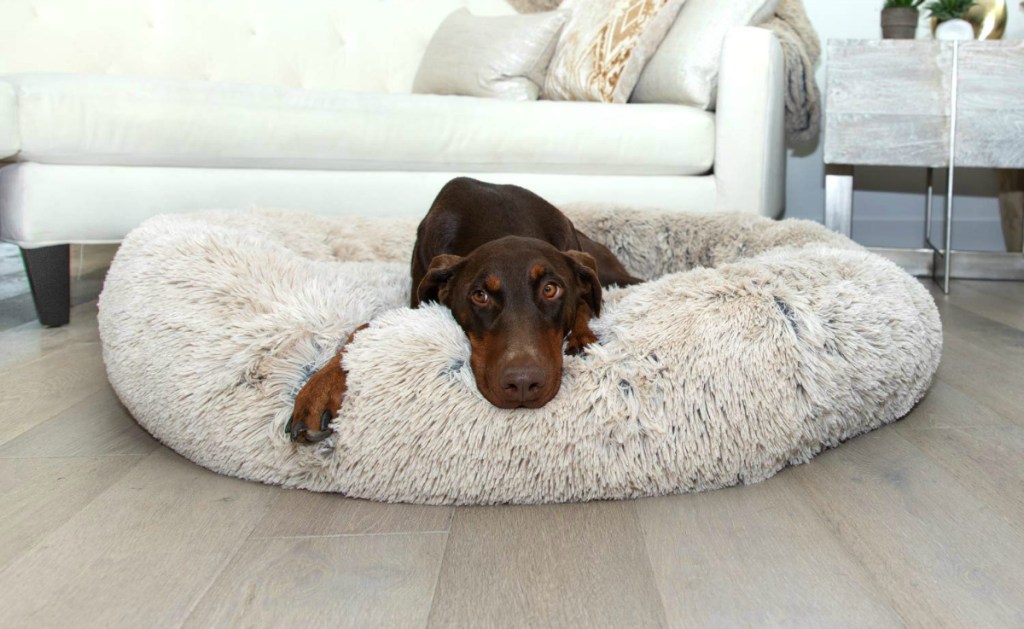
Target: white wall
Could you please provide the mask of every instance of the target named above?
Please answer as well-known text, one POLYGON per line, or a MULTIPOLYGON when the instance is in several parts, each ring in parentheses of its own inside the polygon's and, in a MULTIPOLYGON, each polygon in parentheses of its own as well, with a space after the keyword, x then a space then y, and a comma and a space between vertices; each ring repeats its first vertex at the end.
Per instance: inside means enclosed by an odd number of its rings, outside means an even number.
MULTIPOLYGON (((854 238, 863 244, 878 246, 921 247, 923 237, 924 187, 925 173, 924 169, 856 168, 854 210, 854 238)), ((957 174, 955 205, 956 225, 954 248, 1002 250, 1003 244, 999 223, 996 179, 992 171, 959 169, 957 174)), ((880 38, 880 11, 884 0, 805 0, 807 11, 825 47, 828 39, 880 38)), ((791 148, 788 162, 786 216, 823 221, 824 173, 822 162, 822 144, 820 140, 815 145, 791 148)), ((1005 39, 1024 39, 1024 12, 1019 5, 1020 0, 1008 0, 1009 23, 1005 39)), ((816 74, 823 92, 825 87, 825 61, 824 57, 816 74)), ((918 38, 930 37, 930 31, 923 19, 918 38)), ((945 174, 937 173, 937 183, 941 184, 945 174)), ((1007 80, 1024 80, 1020 77, 1007 77, 1007 80)))

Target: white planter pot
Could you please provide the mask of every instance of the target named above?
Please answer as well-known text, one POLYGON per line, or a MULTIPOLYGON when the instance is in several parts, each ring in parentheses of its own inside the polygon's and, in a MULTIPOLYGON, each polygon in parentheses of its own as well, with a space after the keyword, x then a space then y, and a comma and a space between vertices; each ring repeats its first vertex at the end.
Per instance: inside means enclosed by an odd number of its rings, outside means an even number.
POLYGON ((935 38, 939 40, 974 40, 974 28, 968 21, 961 19, 955 19, 943 22, 939 24, 935 32, 935 38))

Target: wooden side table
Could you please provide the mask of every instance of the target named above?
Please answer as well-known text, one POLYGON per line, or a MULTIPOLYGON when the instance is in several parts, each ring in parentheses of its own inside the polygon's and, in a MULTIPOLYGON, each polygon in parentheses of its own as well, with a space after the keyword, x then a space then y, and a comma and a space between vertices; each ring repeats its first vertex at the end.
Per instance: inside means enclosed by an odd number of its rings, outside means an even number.
POLYGON ((826 167, 826 226, 850 236, 852 225, 854 167, 859 165, 927 167, 928 171, 925 222, 926 249, 876 249, 916 275, 932 275, 948 293, 950 277, 981 279, 1024 279, 1024 253, 994 253, 951 250, 956 167, 1024 168, 1024 42, 977 41, 965 42, 898 40, 829 40, 828 51, 824 159, 826 167), (943 239, 937 246, 932 239, 933 169, 943 167, 949 168, 943 239))

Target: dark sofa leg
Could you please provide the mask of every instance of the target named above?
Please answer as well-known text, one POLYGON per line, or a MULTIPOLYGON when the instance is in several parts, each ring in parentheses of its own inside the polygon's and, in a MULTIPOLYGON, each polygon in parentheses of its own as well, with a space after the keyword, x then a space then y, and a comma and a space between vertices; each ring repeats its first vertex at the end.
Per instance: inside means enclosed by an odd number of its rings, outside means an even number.
POLYGON ((58 327, 68 324, 70 315, 70 246, 66 244, 32 249, 22 248, 21 251, 28 277, 38 318, 41 324, 48 327, 58 327))

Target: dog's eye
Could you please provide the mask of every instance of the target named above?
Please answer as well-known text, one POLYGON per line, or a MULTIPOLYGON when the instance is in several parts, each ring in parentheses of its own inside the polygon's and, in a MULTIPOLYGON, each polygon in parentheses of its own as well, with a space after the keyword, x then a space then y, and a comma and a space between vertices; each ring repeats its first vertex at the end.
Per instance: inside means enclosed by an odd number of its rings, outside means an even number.
POLYGON ((490 302, 490 295, 486 291, 482 290, 476 290, 471 293, 470 297, 473 303, 479 306, 487 306, 490 302))
POLYGON ((563 291, 562 287, 557 284, 553 282, 548 282, 550 283, 545 284, 542 290, 543 296, 548 299, 555 299, 561 296, 563 291))

